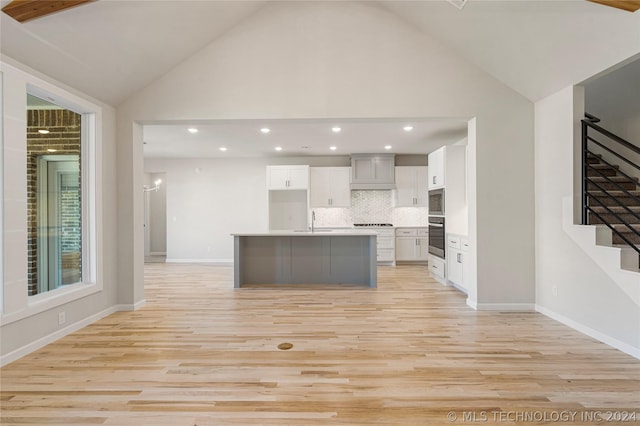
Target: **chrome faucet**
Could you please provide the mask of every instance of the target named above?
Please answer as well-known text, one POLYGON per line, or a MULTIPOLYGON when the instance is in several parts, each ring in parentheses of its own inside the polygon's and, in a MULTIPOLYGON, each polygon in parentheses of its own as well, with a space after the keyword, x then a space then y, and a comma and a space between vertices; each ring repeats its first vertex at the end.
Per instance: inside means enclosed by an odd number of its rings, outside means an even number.
POLYGON ((315 211, 312 211, 311 220, 311 231, 313 234, 314 230, 315 215, 315 211))

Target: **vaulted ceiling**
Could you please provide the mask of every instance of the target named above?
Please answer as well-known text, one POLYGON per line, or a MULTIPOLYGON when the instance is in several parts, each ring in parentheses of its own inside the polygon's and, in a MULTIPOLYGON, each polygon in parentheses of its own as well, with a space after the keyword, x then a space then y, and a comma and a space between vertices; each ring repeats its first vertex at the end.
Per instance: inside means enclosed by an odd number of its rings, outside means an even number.
MULTIPOLYGON (((2 53, 109 104, 116 105, 153 81, 251 15, 261 13, 261 9, 269 7, 269 1, 209 1, 171 0, 159 1, 111 0, 93 2, 21 24, 3 13, 0 19, 0 47, 2 53)), ((427 1, 383 1, 373 2, 457 52, 530 100, 534 101, 602 71, 599 67, 602 62, 617 63, 640 51, 640 12, 631 13, 585 1, 568 0, 544 1, 513 0, 507 1, 470 0, 461 11, 444 0, 427 1)), ((1 0, 0 5, 5 6, 9 0, 1 0)))

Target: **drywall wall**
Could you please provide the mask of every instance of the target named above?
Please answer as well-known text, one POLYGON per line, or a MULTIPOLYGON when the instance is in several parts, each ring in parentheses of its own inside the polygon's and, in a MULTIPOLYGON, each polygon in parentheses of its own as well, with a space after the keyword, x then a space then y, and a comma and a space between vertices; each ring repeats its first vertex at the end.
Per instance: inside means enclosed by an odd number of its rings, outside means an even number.
MULTIPOLYGON (((585 111, 601 119, 599 125, 625 139, 635 146, 640 147, 640 57, 634 61, 621 67, 593 78, 583 84, 585 92, 585 111)), ((632 176, 640 177, 640 171, 597 147, 593 149, 604 155, 605 159, 620 166, 622 170, 632 176)), ((627 149, 621 149, 620 153, 626 158, 640 165, 640 154, 627 149)), ((595 136, 601 142, 608 142, 607 138, 600 136, 596 133, 589 133, 595 136)))
POLYGON ((166 191, 167 185, 165 173, 155 173, 150 175, 150 184, 154 187, 156 181, 160 180, 161 182, 158 186, 158 190, 149 192, 149 198, 150 218, 149 222, 150 230, 150 254, 161 254, 166 253, 166 191))
POLYGON ((478 306, 482 308, 532 308, 534 300, 533 201, 533 104, 397 16, 369 2, 288 2, 269 4, 118 107, 119 197, 119 222, 122 248, 119 265, 122 290, 129 297, 142 289, 142 274, 138 267, 142 260, 134 256, 144 251, 141 230, 142 214, 134 211, 142 205, 141 196, 130 189, 142 185, 142 140, 136 123, 239 118, 283 118, 476 117, 477 149, 469 150, 477 159, 476 173, 469 178, 471 199, 478 201, 469 210, 476 220, 469 228, 473 254, 477 248, 478 306))
POLYGON ((562 229, 562 198, 573 196, 574 164, 576 132, 580 131, 579 121, 583 111, 581 88, 569 87, 535 104, 536 128, 535 162, 536 268, 536 303, 540 310, 584 330, 594 330, 602 335, 636 349, 640 354, 640 309, 573 241, 562 229))
MULTIPOLYGON (((166 215, 167 261, 203 261, 229 263, 233 258, 233 240, 230 234, 236 232, 266 232, 268 228, 268 196, 266 188, 266 166, 273 164, 308 164, 314 166, 344 166, 349 164, 349 158, 342 156, 329 157, 298 158, 290 157, 279 159, 272 158, 190 159, 147 159, 144 164, 146 171, 163 171, 166 187, 166 215)), ((150 176, 160 176, 156 173, 150 176)))
POLYGON ((117 227, 115 194, 116 174, 109 172, 115 169, 115 110, 72 89, 61 85, 45 76, 18 63, 4 55, 1 62, 3 81, 2 101, 3 107, 3 188, 4 218, 2 235, 5 257, 2 288, 3 294, 3 306, 1 331, 2 341, 1 349, 2 363, 8 362, 46 343, 71 331, 75 327, 96 319, 112 311, 116 303, 116 241, 113 230, 117 227), (27 84, 78 105, 90 106, 96 113, 96 124, 99 131, 96 137, 96 154, 97 278, 96 284, 70 293, 58 294, 56 299, 46 298, 36 303, 27 296, 27 238, 26 217, 27 213, 26 194, 26 102, 27 84), (58 325, 58 313, 65 311, 66 323, 58 325))
POLYGON ((601 119, 601 125, 640 147, 640 57, 634 61, 589 80, 583 84, 585 92, 585 110, 601 119))

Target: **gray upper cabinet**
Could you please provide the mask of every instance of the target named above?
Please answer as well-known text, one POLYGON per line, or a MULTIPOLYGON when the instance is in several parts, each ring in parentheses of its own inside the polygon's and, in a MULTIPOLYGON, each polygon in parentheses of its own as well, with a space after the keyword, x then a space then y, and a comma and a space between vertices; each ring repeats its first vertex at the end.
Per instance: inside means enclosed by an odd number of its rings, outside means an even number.
POLYGON ((351 157, 351 189, 391 189, 395 188, 395 154, 353 154, 351 157))

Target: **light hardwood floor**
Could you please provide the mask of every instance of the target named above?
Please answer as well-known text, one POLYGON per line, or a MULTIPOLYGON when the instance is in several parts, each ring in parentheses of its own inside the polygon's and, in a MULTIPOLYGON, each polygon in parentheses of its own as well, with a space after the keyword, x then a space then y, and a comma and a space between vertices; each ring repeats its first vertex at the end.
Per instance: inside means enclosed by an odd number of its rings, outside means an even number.
POLYGON ((6 366, 1 371, 2 424, 199 425, 369 425, 469 424, 474 414, 476 423, 517 424, 555 424, 640 424, 640 361, 539 314, 475 312, 465 305, 465 296, 428 278, 425 266, 379 267, 379 288, 324 286, 253 287, 234 290, 232 268, 209 265, 149 264, 145 266, 147 305, 138 311, 116 313, 6 366), (595 412, 637 412, 637 421, 598 421, 595 412), (293 343, 291 350, 278 350, 279 343, 293 343))

